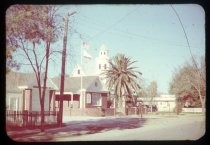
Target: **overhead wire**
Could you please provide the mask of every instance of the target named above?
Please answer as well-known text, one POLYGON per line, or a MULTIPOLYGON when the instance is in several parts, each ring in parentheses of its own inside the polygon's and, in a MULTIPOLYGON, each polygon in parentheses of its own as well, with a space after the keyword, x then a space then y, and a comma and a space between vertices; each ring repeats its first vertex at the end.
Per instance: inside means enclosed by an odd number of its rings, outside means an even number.
POLYGON ((193 60, 193 62, 197 69, 197 65, 193 56, 191 50, 188 38, 185 30, 181 20, 176 10, 173 6, 174 5, 170 5, 173 10, 175 13, 179 21, 185 36, 189 50, 191 56, 193 60))
MULTIPOLYGON (((86 41, 88 42, 92 40, 93 40, 100 35, 101 35, 111 30, 112 29, 114 34, 118 36, 123 36, 115 33, 116 32, 123 34, 126 38, 126 36, 130 36, 134 38, 135 39, 140 38, 145 39, 151 41, 151 40, 159 42, 164 42, 164 44, 167 43, 171 45, 179 46, 184 47, 192 48, 192 47, 196 48, 198 47, 191 46, 190 47, 189 42, 187 42, 187 46, 174 41, 166 40, 158 38, 147 36, 139 34, 134 33, 132 32, 121 30, 114 27, 117 25, 124 20, 124 19, 135 11, 136 11, 138 7, 135 8, 127 13, 115 22, 107 27, 101 31, 97 32, 95 35, 91 36, 89 35, 88 37, 86 34, 86 41)), ((100 27, 104 27, 105 26, 100 23, 93 20, 95 19, 86 16, 82 14, 80 14, 81 18, 80 16, 81 20, 80 18, 79 21, 86 24, 84 25, 83 25, 79 28, 83 27, 85 29, 88 24, 88 26, 89 29, 100 29, 100 27), (91 22, 90 20, 91 18, 91 22), (84 22, 85 21, 87 22, 84 22), (95 27, 96 26, 98 27, 95 27)), ((78 31, 78 33, 84 37, 85 34, 79 33, 78 31)), ((96 47, 95 51, 99 50, 96 47)), ((185 33, 185 38, 186 36, 186 31, 185 33)), ((188 39, 186 40, 188 41, 188 39)), ((114 47, 113 49, 115 49, 114 47)), ((177 13, 176 14, 177 16, 177 13)), ((183 26, 182 27, 183 29, 183 26)))
MULTIPOLYGON (((136 8, 130 11, 124 15, 124 16, 119 19, 114 23, 110 25, 101 31, 97 33, 93 36, 91 38, 87 39, 88 42, 92 40, 97 36, 102 34, 108 31, 114 26, 115 26, 119 23, 129 15, 135 11, 137 11, 135 10, 139 7, 136 7, 136 8)), ((97 52, 97 49, 96 50, 97 52)))
POLYGON ((185 35, 186 40, 188 45, 188 48, 192 59, 193 61, 194 66, 195 64, 196 69, 196 73, 198 73, 200 75, 201 79, 201 80, 205 85, 205 80, 203 76, 199 70, 198 72, 198 67, 193 55, 191 49, 187 35, 182 22, 176 10, 173 6, 174 5, 170 5, 173 10, 175 13, 179 21, 183 31, 185 35))
POLYGON ((117 25, 119 23, 129 15, 135 11, 136 11, 138 7, 137 7, 131 11, 127 13, 122 17, 116 21, 116 22, 104 29, 104 30, 97 33, 93 36, 92 37, 89 41, 97 36, 102 34, 106 32, 112 28, 112 27, 117 25))
MULTIPOLYGON (((117 28, 112 28, 113 31, 123 34, 125 36, 132 36, 132 37, 144 39, 148 40, 152 41, 150 40, 156 41, 163 42, 167 43, 171 45, 185 47, 190 47, 187 45, 185 45, 180 43, 173 40, 174 41, 163 39, 157 38, 143 35, 134 33, 132 32, 121 30, 117 28)), ((89 26, 87 27, 90 29, 96 30, 94 29, 100 29, 98 28, 103 27, 105 26, 100 23, 93 21, 95 19, 92 19, 84 15, 82 15, 83 20, 81 19, 79 20, 83 23, 89 26), (88 20, 91 19, 91 21, 88 20), (87 22, 84 22, 85 21, 87 22), (93 24, 90 24, 91 23, 93 24), (96 26, 98 27, 95 27, 96 26)), ((93 36, 88 40, 92 40, 92 39, 100 34, 103 34, 104 33, 107 28, 111 28, 110 26, 114 27, 113 26, 113 24, 112 24, 102 31, 98 32, 97 35, 93 36), (103 32, 103 33, 99 33, 102 32, 103 32)), ((124 18, 129 14, 131 13, 129 13, 120 19, 118 20, 122 20, 122 18, 124 18)), ((194 46, 190 46, 192 48, 199 48, 195 46, 194 46)), ((85 28, 87 26, 83 25, 81 25, 85 28)), ((122 35, 115 34, 115 35, 122 36, 122 35)))

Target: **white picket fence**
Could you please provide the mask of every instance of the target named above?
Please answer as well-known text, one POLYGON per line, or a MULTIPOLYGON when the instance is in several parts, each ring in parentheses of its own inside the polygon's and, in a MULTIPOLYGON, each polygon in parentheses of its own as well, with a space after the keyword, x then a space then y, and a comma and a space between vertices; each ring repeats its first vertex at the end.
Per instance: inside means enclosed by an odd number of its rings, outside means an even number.
POLYGON ((186 112, 197 113, 201 113, 202 112, 202 108, 182 108, 182 112, 186 112))

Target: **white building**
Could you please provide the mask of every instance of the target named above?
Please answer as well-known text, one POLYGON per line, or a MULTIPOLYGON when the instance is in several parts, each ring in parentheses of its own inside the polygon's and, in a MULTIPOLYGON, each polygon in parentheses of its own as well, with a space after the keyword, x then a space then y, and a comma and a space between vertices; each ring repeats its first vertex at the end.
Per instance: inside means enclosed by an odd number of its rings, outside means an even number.
MULTIPOLYGON (((105 81, 102 77, 101 73, 108 68, 109 64, 109 60, 108 51, 107 47, 104 45, 102 45, 99 50, 99 52, 98 56, 94 59, 93 59, 91 54, 89 54, 87 50, 84 56, 84 54, 83 54, 81 62, 79 62, 83 64, 77 64, 73 70, 70 75, 65 78, 65 81, 67 85, 65 86, 64 90, 67 96, 74 96, 75 94, 75 99, 76 105, 73 106, 76 108, 86 108, 88 104, 89 106, 87 107, 92 107, 90 103, 89 104, 87 102, 88 100, 86 95, 84 94, 90 94, 92 95, 88 98, 93 98, 96 93, 100 99, 101 97, 101 101, 98 102, 106 102, 105 101, 105 99, 102 99, 105 95, 107 97, 108 92, 104 82, 105 81), (80 95, 81 91, 82 89, 82 95, 81 93, 80 95), (79 98, 76 97, 79 95, 79 98)), ((55 81, 58 86, 59 86, 59 78, 54 78, 53 80, 55 81)), ((66 100, 68 103, 69 99, 71 100, 75 100, 70 98, 66 100)), ((58 94, 56 94, 58 97, 59 93, 60 92, 55 92, 58 94)), ((93 103, 94 99, 91 99, 92 103, 93 103)), ((103 103, 100 105, 105 104, 103 103)), ((107 105, 102 105, 105 106, 107 105)))
POLYGON ((170 112, 174 111, 176 104, 176 99, 175 95, 162 95, 159 97, 155 97, 154 100, 156 105, 158 109, 158 111, 170 112))
POLYGON ((82 76, 80 75, 87 76, 94 76, 92 75, 96 76, 103 77, 101 73, 109 67, 109 58, 110 60, 108 53, 108 48, 103 44, 100 48, 98 56, 94 59, 88 60, 87 59, 83 59, 83 63, 82 66, 78 64, 75 67, 70 75, 70 76, 75 77, 82 76))
POLYGON ((140 98, 137 100, 142 100, 145 106, 146 105, 150 106, 152 105, 157 107, 157 111, 164 112, 173 112, 175 108, 176 104, 176 99, 175 95, 160 95, 160 97, 154 97, 151 102, 151 98, 150 97, 146 97, 140 98))
POLYGON ((96 74, 101 75, 99 76, 103 76, 100 74, 109 67, 109 59, 110 59, 108 55, 108 50, 106 46, 104 45, 103 44, 100 48, 99 55, 100 56, 96 57, 95 62, 97 67, 96 68, 96 74))

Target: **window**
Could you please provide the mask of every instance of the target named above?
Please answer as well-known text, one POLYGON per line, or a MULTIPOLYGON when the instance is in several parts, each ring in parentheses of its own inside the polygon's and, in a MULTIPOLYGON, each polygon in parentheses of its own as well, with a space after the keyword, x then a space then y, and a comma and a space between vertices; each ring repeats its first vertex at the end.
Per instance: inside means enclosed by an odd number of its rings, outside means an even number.
POLYGON ((78 74, 80 74, 80 69, 78 69, 78 74))
POLYGON ((104 69, 106 69, 106 64, 104 64, 104 69))
POLYGON ((99 86, 98 85, 97 81, 96 83, 95 81, 95 87, 99 86))
POLYGON ((30 89, 25 89, 24 91, 23 104, 23 109, 25 110, 29 110, 30 111, 32 107, 32 90, 30 89))
POLYGON ((11 97, 9 103, 9 109, 12 110, 17 110, 18 106, 18 99, 16 98, 11 97))
POLYGON ((99 69, 101 69, 101 64, 99 64, 99 69))
POLYGON ((88 92, 86 98, 87 96, 87 101, 86 99, 87 103, 91 103, 91 94, 89 93, 88 92))
POLYGON ((102 101, 100 93, 93 93, 92 95, 91 104, 94 106, 101 106, 101 99, 102 101))

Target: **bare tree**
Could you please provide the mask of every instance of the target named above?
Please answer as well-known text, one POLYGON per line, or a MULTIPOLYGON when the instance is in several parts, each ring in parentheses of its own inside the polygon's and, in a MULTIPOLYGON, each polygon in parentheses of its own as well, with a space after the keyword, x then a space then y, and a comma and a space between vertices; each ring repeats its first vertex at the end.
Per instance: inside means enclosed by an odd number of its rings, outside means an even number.
POLYGON ((202 109, 202 111, 204 114, 206 95, 206 73, 205 68, 206 70, 205 64, 205 60, 203 56, 198 63, 197 61, 198 66, 195 66, 192 61, 186 63, 182 66, 178 68, 173 77, 170 83, 170 87, 169 91, 172 93, 176 94, 178 97, 182 97, 186 95, 190 95, 194 97, 199 97, 201 103, 202 109))
POLYGON ((18 51, 22 56, 26 58, 32 68, 36 78, 38 89, 40 102, 41 112, 41 131, 44 131, 44 104, 46 88, 46 83, 48 72, 48 67, 51 51, 50 52, 51 44, 52 43, 59 39, 58 38, 59 30, 56 24, 56 16, 57 9, 55 6, 47 5, 14 5, 9 7, 6 13, 6 33, 7 49, 11 48, 18 51), (43 79, 42 77, 43 74, 43 79), (42 83, 43 80, 43 85, 42 83))

